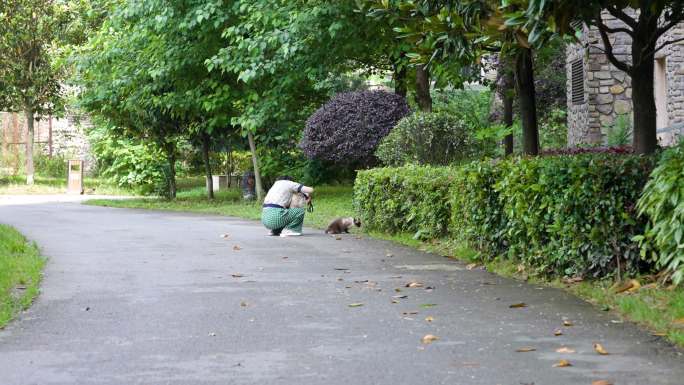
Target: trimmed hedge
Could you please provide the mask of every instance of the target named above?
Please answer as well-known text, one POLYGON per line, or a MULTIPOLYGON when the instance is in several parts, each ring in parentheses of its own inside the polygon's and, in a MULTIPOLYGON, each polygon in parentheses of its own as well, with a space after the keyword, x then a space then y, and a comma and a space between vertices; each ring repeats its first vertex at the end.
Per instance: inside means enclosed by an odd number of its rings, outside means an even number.
POLYGON ((569 275, 608 275, 615 271, 619 262, 621 270, 637 270, 640 261, 637 244, 630 238, 643 232, 645 221, 636 216, 635 205, 654 165, 653 158, 630 155, 584 154, 576 156, 556 156, 473 162, 460 167, 409 167, 376 169, 360 172, 355 185, 355 205, 368 228, 388 232, 412 232, 419 238, 435 238, 449 236, 466 241, 487 259, 499 256, 515 259, 535 268, 542 274, 569 275))

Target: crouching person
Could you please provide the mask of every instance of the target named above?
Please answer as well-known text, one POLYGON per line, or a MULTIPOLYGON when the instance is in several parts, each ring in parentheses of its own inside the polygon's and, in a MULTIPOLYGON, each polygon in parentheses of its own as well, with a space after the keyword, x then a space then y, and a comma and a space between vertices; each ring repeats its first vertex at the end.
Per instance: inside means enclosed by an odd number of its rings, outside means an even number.
POLYGON ((262 215, 262 222, 265 227, 270 230, 269 235, 285 237, 292 236, 298 236, 302 234, 302 229, 306 208, 304 207, 290 207, 290 203, 294 194, 301 193, 306 194, 310 200, 310 194, 313 193, 314 189, 292 181, 290 177, 279 177, 268 192, 264 200, 262 215))

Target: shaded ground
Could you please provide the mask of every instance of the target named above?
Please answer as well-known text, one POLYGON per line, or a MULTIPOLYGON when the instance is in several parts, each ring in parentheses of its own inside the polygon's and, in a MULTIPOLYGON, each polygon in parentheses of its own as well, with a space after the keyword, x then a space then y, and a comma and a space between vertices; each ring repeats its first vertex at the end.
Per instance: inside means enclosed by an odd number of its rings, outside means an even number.
POLYGON ((628 323, 618 323, 615 315, 597 310, 569 294, 502 279, 483 271, 468 271, 458 262, 380 241, 345 236, 340 240, 314 232, 300 238, 270 238, 258 223, 216 216, 89 207, 71 203, 0 205, 0 222, 11 224, 41 245, 48 260, 42 293, 34 307, 0 333, 0 371, 3 385, 52 384, 526 384, 587 384, 603 378, 617 384, 682 384, 684 358, 669 345, 628 323), (598 341, 612 354, 601 357, 591 346, 598 341), (427 346, 420 342, 426 333, 440 338, 427 346), (552 368, 558 359, 568 359, 573 367, 552 368), (515 353, 522 346, 533 346, 537 351, 515 353), (407 282, 423 282, 423 287, 405 288, 407 282), (530 306, 512 309, 508 306, 521 301, 530 306), (577 353, 556 353, 564 345, 577 353), (572 321, 573 326, 562 326, 564 318, 572 321), (563 335, 553 336, 561 328, 563 335))

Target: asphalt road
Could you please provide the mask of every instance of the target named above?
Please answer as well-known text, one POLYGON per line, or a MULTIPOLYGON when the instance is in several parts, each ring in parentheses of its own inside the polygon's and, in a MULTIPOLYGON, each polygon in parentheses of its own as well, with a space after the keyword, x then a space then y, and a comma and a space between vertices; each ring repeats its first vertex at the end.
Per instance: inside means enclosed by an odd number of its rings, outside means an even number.
POLYGON ((454 260, 348 234, 340 240, 309 229, 301 238, 268 237, 259 223, 215 216, 88 207, 75 203, 32 204, 0 205, 0 222, 13 225, 39 244, 48 259, 41 295, 32 308, 0 332, 0 385, 63 384, 297 384, 393 384, 551 384, 589 384, 600 379, 615 384, 684 384, 684 357, 659 338, 563 292, 503 279, 481 270, 469 270, 454 260), (597 355, 591 345, 599 341, 611 355, 597 355), (427 333, 440 338, 428 345, 420 341, 427 333), (560 358, 570 361, 572 367, 552 367, 560 358), (522 353, 515 350, 529 345, 537 350, 522 353), (576 353, 556 353, 562 347, 573 349, 576 353), (423 287, 407 288, 409 282, 421 282, 423 287), (508 308, 511 304, 525 302, 528 307, 508 308), (565 318, 574 326, 562 326, 565 318))

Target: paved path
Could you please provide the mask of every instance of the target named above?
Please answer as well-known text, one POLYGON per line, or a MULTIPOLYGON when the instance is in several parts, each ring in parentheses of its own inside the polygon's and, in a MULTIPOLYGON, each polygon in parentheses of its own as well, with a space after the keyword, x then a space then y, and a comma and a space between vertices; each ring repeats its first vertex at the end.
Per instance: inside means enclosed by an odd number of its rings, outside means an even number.
POLYGON ((612 323, 618 316, 600 311, 565 293, 499 278, 484 271, 467 271, 459 262, 382 242, 345 235, 341 241, 316 232, 294 239, 269 238, 257 223, 222 217, 102 208, 63 203, 0 206, 0 222, 12 224, 39 244, 49 258, 42 293, 35 305, 0 333, 0 384, 5 385, 60 384, 295 384, 413 384, 551 384, 589 384, 602 378, 617 384, 684 384, 684 359, 671 346, 627 323, 612 323), (602 357, 593 352, 592 342, 600 342, 613 354, 602 357), (572 368, 552 368, 561 357, 571 361, 572 368), (420 343, 426 333, 440 338, 428 346, 420 343), (412 280, 435 288, 404 288, 412 280), (555 353, 562 345, 577 350, 574 354, 555 353), (515 353, 522 346, 535 346, 536 352, 515 353), (521 301, 530 306, 511 310, 508 305, 521 301), (564 316, 575 324, 571 327, 561 327, 564 316), (348 307, 353 303, 364 303, 362 307, 348 307), (562 328, 563 336, 552 334, 562 328))

